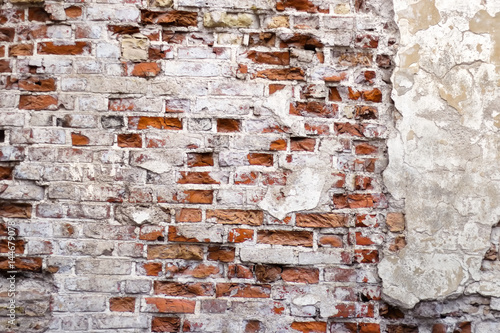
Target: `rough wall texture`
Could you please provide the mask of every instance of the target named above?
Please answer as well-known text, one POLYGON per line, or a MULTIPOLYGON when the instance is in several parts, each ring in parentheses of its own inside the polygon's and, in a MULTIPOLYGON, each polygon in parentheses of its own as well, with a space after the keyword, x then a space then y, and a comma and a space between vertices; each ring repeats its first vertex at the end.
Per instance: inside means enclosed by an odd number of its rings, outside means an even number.
POLYGON ((412 307, 421 300, 441 298, 452 295, 479 293, 486 296, 500 296, 499 263, 481 262, 486 254, 495 255, 498 245, 498 229, 491 228, 499 222, 500 197, 497 165, 499 142, 500 26, 499 3, 492 1, 432 1, 395 1, 396 20, 401 32, 401 47, 396 58, 397 67, 393 75, 395 105, 401 115, 389 143, 390 163, 384 174, 385 183, 394 198, 405 200, 408 246, 397 254, 387 254, 380 266, 381 275, 384 280, 384 293, 405 307, 412 307))
MULTIPOLYGON (((397 79, 405 72, 400 59, 418 33, 441 21, 441 11, 420 15, 419 10, 433 7, 423 0, 406 9, 396 1, 397 18, 414 15, 419 26, 410 34, 400 26, 406 44, 400 47, 392 0, 258 0, 153 0, 54 2, 11 0, 0 6, 0 201, 1 271, 9 271, 9 227, 14 228, 17 277, 17 326, 8 325, 7 279, 2 280, 0 327, 6 332, 338 332, 367 333, 495 331, 500 301, 475 295, 491 278, 478 276, 478 266, 488 246, 494 217, 477 216, 475 239, 458 240, 465 250, 450 249, 466 270, 474 266, 478 283, 467 290, 473 295, 451 300, 422 302, 413 310, 402 310, 383 302, 377 266, 383 255, 385 296, 397 305, 413 305, 411 281, 405 285, 393 279, 407 256, 403 199, 411 185, 400 162, 409 162, 406 147, 390 145, 390 168, 385 174, 391 193, 386 193, 381 175, 388 162, 386 143, 389 132, 404 133, 405 107, 400 110, 404 118, 395 127, 390 82, 396 52, 399 48, 397 79), (408 300, 396 293, 408 293, 408 300)), ((474 28, 484 39, 480 58, 458 59, 479 74, 493 48, 480 23, 474 28)), ((412 202, 407 212, 409 248, 425 262, 422 242, 415 234, 412 202)), ((477 190, 473 198, 487 197, 493 206, 495 191, 471 181, 462 186, 477 190)), ((493 161, 486 157, 469 166, 480 178, 480 172, 495 174, 493 161)), ((451 77, 438 93, 461 104, 453 85, 458 81, 451 77)), ((409 84, 397 82, 395 98, 411 93, 409 84)), ((493 136, 495 126, 484 132, 476 121, 470 132, 493 136)), ((460 153, 461 131, 448 140, 460 153)), ((455 292, 427 296, 418 299, 435 299, 455 292)), ((439 244, 432 250, 438 255, 447 251, 439 244)), ((488 68, 483 69, 485 80, 495 73, 488 68)), ((468 122, 477 114, 461 111, 468 122)), ((426 193, 426 182, 418 183, 422 195, 426 193)), ((459 158, 453 167, 463 172, 459 158)), ((417 111, 426 104, 413 101, 417 111)), ((484 82, 485 92, 495 88, 484 82)), ((429 135, 423 128, 418 137, 429 135)))

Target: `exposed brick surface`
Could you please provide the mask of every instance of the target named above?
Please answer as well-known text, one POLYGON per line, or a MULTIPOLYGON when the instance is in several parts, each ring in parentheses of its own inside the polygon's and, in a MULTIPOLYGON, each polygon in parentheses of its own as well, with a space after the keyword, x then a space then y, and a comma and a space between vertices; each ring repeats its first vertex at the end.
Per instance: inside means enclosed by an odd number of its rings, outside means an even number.
MULTIPOLYGON (((399 38, 392 21, 392 2, 383 0, 360 1, 287 0, 271 1, 123 0, 88 2, 18 1, 5 0, 0 9, 0 271, 9 270, 8 247, 15 244, 13 267, 23 274, 24 302, 17 310, 20 325, 6 332, 249 332, 350 332, 354 333, 417 332, 414 323, 421 322, 425 330, 466 332, 477 325, 471 313, 484 311, 492 321, 499 316, 484 299, 462 299, 460 307, 447 304, 416 312, 389 308, 381 300, 381 283, 376 268, 385 251, 402 251, 406 246, 404 211, 385 191, 381 174, 387 162, 386 140, 393 120, 389 79, 399 38), (39 281, 50 284, 52 300, 37 291, 39 281), (272 209, 292 206, 281 215, 272 209), (271 198, 274 205, 262 204, 271 198)), ((486 257, 497 264, 498 238, 486 257)), ((5 310, 0 316, 1 328, 7 318, 5 310)), ((7 305, 7 297, 2 293, 0 300, 7 305)))

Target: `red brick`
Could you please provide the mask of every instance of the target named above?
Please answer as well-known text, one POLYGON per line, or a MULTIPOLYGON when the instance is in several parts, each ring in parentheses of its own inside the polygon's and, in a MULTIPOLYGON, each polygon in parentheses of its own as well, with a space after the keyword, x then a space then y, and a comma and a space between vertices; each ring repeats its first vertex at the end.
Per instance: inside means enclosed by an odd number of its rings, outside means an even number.
POLYGON ((148 248, 147 259, 173 259, 196 260, 203 260, 203 247, 196 245, 190 245, 173 244, 169 245, 149 245, 148 248))
POLYGON ((266 284, 262 285, 241 284, 233 283, 217 283, 216 290, 216 297, 233 297, 256 298, 269 298, 271 291, 271 286, 266 284))
POLYGON ((361 124, 343 123, 335 123, 334 125, 335 131, 339 134, 346 134, 354 136, 363 137, 365 137, 363 133, 364 129, 362 125, 361 124))
POLYGON ((24 254, 25 244, 24 240, 19 240, 21 239, 10 241, 7 239, 1 239, 0 242, 0 253, 6 253, 11 252, 12 246, 14 246, 14 252, 17 254, 24 254), (10 242, 11 244, 8 243, 10 242), (10 250, 9 248, 10 245, 10 250))
POLYGON ((143 266, 144 270, 145 269, 147 277, 148 276, 159 276, 159 275, 162 271, 162 264, 160 263, 145 263, 143 266))
POLYGON ((280 47, 284 48, 287 47, 291 47, 302 48, 308 50, 314 50, 317 48, 322 48, 324 45, 315 37, 311 35, 304 34, 300 34, 296 33, 288 38, 281 40, 280 47))
POLYGON ((355 258, 356 262, 361 263, 378 263, 379 261, 379 254, 377 250, 360 249, 356 249, 355 252, 355 258))
MULTIPOLYGON (((18 257, 14 259, 14 264, 15 270, 24 271, 41 272, 42 268, 42 258, 34 257, 18 257)), ((7 271, 12 270, 9 263, 9 259, 6 257, 0 257, 0 271, 7 271)))
POLYGON ((357 35, 355 41, 356 45, 361 47, 362 48, 377 48, 378 46, 379 38, 378 36, 368 35, 357 35))
POLYGON ((311 213, 309 214, 296 214, 296 225, 302 227, 328 228, 344 227, 348 227, 348 220, 347 216, 343 214, 325 213, 311 213))
POLYGON ((226 209, 218 209, 214 210, 207 210, 207 219, 215 219, 216 223, 227 224, 246 224, 256 226, 262 225, 264 219, 264 215, 262 211, 254 210, 248 210, 226 209))
POLYGON ((376 107, 368 106, 363 106, 357 105, 355 108, 355 118, 364 120, 377 119, 378 117, 378 110, 376 107))
POLYGON ((179 297, 187 297, 208 296, 212 296, 214 293, 214 285, 211 283, 185 283, 165 281, 154 281, 154 293, 157 295, 163 295, 179 297))
POLYGON ((284 281, 289 282, 301 283, 314 284, 319 282, 319 270, 316 268, 284 268, 281 277, 284 281))
POLYGON ((316 140, 312 138, 291 138, 291 151, 302 151, 313 152, 315 148, 316 140))
POLYGON ((312 232, 302 231, 296 231, 274 230, 259 230, 257 233, 257 243, 283 245, 312 247, 313 243, 313 236, 312 232))
POLYGON ((294 321, 291 325, 290 327, 295 330, 305 333, 326 333, 327 326, 327 322, 300 322, 294 321))
POLYGON ((228 238, 228 242, 236 243, 240 243, 245 242, 251 240, 253 240, 254 234, 254 230, 250 229, 234 228, 229 231, 228 238))
POLYGON ((217 119, 217 132, 228 133, 235 132, 239 132, 241 129, 241 121, 236 119, 217 119))
POLYGON ((163 42, 167 42, 170 44, 182 44, 185 40, 187 36, 187 34, 183 32, 163 31, 162 38, 163 42))
POLYGON ((288 66, 290 62, 290 57, 289 52, 260 52, 252 50, 248 52, 247 57, 253 61, 257 63, 269 64, 276 65, 288 66))
POLYGON ((31 77, 27 79, 22 79, 18 81, 18 87, 22 90, 38 92, 42 92, 55 91, 56 89, 55 79, 51 78, 47 79, 41 79, 37 77, 31 77))
POLYGON ((44 8, 38 7, 32 7, 28 9, 28 20, 30 21, 34 21, 43 22, 50 21, 50 14, 46 12, 44 8))
POLYGON ((208 254, 207 259, 213 261, 229 262, 233 262, 235 258, 235 248, 230 248, 217 246, 213 246, 208 248, 208 254))
POLYGON ((259 173, 255 172, 248 172, 246 173, 236 173, 234 177, 234 184, 237 185, 256 185, 257 183, 257 179, 259 175, 259 173))
POLYGON ((202 218, 202 213, 200 209, 199 209, 182 208, 176 215, 176 221, 179 222, 201 222, 202 218))
POLYGON ((173 10, 164 12, 159 12, 147 10, 141 10, 141 19, 142 23, 151 24, 160 24, 166 26, 178 26, 182 27, 195 26, 197 25, 197 18, 198 14, 196 12, 180 11, 173 10))
POLYGON ((471 322, 460 322, 462 323, 458 323, 456 328, 454 331, 454 333, 471 333, 471 322))
POLYGON ((118 145, 119 147, 126 148, 141 148, 142 146, 142 138, 140 134, 119 134, 117 139, 118 145))
POLYGON ((179 332, 181 326, 181 322, 180 318, 174 317, 153 317, 152 320, 152 324, 151 326, 152 332, 179 332))
POLYGON ((335 208, 339 209, 344 208, 350 208, 354 209, 359 208, 368 208, 375 207, 379 206, 379 202, 385 198, 376 194, 355 194, 345 195, 339 194, 333 196, 333 201, 335 208))
POLYGON ((343 323, 337 323, 333 322, 332 324, 331 322, 330 332, 334 332, 351 333, 358 333, 358 324, 356 323, 347 323, 349 322, 343 323))
POLYGON ((90 141, 90 140, 87 136, 77 133, 71 133, 72 145, 75 146, 81 146, 88 145, 90 141))
POLYGON ((44 42, 38 44, 38 54, 65 55, 80 55, 86 53, 90 53, 91 48, 90 43, 84 42, 76 42, 73 44, 63 45, 59 45, 53 42, 44 42))
POLYGON ((179 193, 175 194, 173 199, 179 203, 202 204, 211 204, 213 201, 213 190, 186 190, 179 193))
POLYGON ((219 184, 221 183, 215 180, 210 176, 210 172, 189 172, 181 171, 180 173, 180 177, 177 181, 178 184, 219 184))
POLYGON ((0 166, 0 180, 8 180, 12 179, 12 175, 13 167, 8 167, 0 166))
POLYGON ((154 305, 157 311, 161 313, 194 313, 195 306, 196 302, 191 300, 174 299, 154 298, 148 297, 145 298, 146 304, 154 305))
POLYGON ((335 235, 324 235, 319 238, 319 244, 322 246, 328 246, 332 247, 339 248, 343 247, 343 242, 342 237, 335 235))
POLYGON ((334 104, 326 104, 322 102, 310 101, 312 102, 298 102, 290 104, 290 109, 289 114, 294 115, 308 117, 313 117, 332 118, 337 114, 338 110, 338 105, 334 104))
POLYGON ((190 276, 199 279, 203 279, 209 277, 220 277, 220 270, 218 265, 194 264, 196 265, 190 265, 182 267, 173 274, 178 275, 190 276))
POLYGON ((32 206, 31 204, 19 203, 7 203, 3 202, 5 203, 0 203, 0 217, 15 218, 31 218, 32 206))
POLYGON ((269 95, 271 95, 278 91, 279 91, 285 88, 285 85, 277 84, 270 84, 269 87, 269 95))
POLYGON ((213 153, 188 153, 187 156, 187 163, 189 167, 214 166, 213 153))
POLYGON ((169 48, 163 49, 159 46, 155 47, 150 47, 148 51, 148 56, 149 60, 161 60, 166 58, 167 54, 167 53, 171 52, 171 48, 169 48))
POLYGON ((67 8, 65 8, 65 13, 67 17, 72 18, 77 18, 81 16, 82 14, 82 7, 76 6, 71 6, 67 8))
POLYGON ((53 109, 57 107, 58 101, 56 97, 49 95, 20 95, 19 107, 20 109, 33 110, 40 110, 53 109))
POLYGON ((269 150, 276 151, 285 151, 287 148, 287 143, 285 139, 280 139, 273 141, 270 145, 269 150))
POLYGON ((260 282, 268 283, 278 281, 281 277, 282 268, 278 266, 264 265, 256 265, 255 268, 255 276, 257 281, 260 282))
POLYGON ((377 215, 367 215, 361 214, 363 215, 357 215, 356 218, 355 226, 358 227, 379 227, 379 225, 377 221, 377 215))
POLYGON ((305 80, 305 72, 301 68, 293 67, 288 68, 278 69, 268 69, 257 72, 256 76, 259 78, 263 78, 271 80, 297 80, 301 81, 305 80))
POLYGON ((338 90, 336 87, 330 87, 329 92, 329 100, 332 101, 342 101, 342 99, 338 90))
POLYGON ((0 28, 0 42, 12 42, 14 41, 15 33, 15 29, 13 28, 0 28))
POLYGON ((247 322, 245 326, 245 330, 244 333, 258 333, 262 332, 263 326, 261 322, 256 320, 251 320, 247 322))
POLYGON ((161 68, 159 64, 155 62, 151 62, 147 63, 142 63, 134 64, 132 70, 131 75, 141 77, 153 77, 157 76, 160 72, 161 68))
POLYGON ((418 327, 413 325, 408 325, 401 324, 397 325, 387 325, 387 333, 419 333, 419 331, 418 327))
POLYGON ((108 25, 108 30, 114 34, 122 35, 123 34, 131 35, 137 33, 141 32, 140 31, 139 27, 135 26, 125 25, 108 25))
POLYGON ((160 241, 164 239, 164 227, 162 226, 157 226, 145 225, 141 227, 139 237, 140 240, 153 241, 160 241))
POLYGON ((153 128, 160 129, 177 130, 181 130, 183 127, 182 120, 177 118, 159 117, 128 117, 128 125, 129 129, 137 129, 139 130, 153 128))
POLYGON ((260 153, 251 153, 246 156, 248 160, 251 165, 272 166, 273 164, 273 156, 272 154, 260 153))
POLYGON ((438 323, 436 324, 434 324, 432 328, 432 333, 445 333, 447 332, 447 328, 446 324, 438 323))
POLYGON ((275 46, 276 36, 274 33, 268 32, 263 32, 259 33, 250 33, 249 36, 249 46, 255 47, 256 46, 260 46, 273 47, 275 46))
POLYGON ((370 237, 366 237, 360 232, 356 232, 355 235, 356 245, 365 246, 369 245, 373 245, 375 244, 371 239, 370 237))
POLYGON ((32 56, 34 47, 33 44, 15 44, 9 46, 9 57, 26 56, 32 56))
POLYGON ((109 299, 110 305, 110 311, 119 312, 134 312, 135 310, 135 298, 133 297, 114 297, 109 299))
POLYGON ((377 153, 378 149, 376 146, 371 145, 368 143, 360 143, 355 145, 355 153, 358 155, 368 155, 372 154, 377 153))
POLYGON ((230 278, 253 279, 254 277, 252 272, 253 266, 247 266, 236 264, 230 264, 228 267, 228 278, 230 278))
POLYGON ((347 196, 343 194, 334 194, 332 201, 333 199, 334 208, 339 209, 348 208, 349 206, 347 199, 347 196))
POLYGON ((364 176, 356 175, 354 179, 354 186, 355 190, 366 190, 371 189, 373 188, 372 183, 372 179, 373 178, 364 176))

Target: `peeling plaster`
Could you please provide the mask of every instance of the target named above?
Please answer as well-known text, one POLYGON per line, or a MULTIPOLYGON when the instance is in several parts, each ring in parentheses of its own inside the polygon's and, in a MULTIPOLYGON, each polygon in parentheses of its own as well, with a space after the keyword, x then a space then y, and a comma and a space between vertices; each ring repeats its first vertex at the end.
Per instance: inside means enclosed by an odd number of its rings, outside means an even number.
MULTIPOLYGON (((268 186, 265 196, 258 204, 259 207, 278 219, 284 219, 289 212, 315 209, 319 206, 327 206, 328 202, 324 199, 329 197, 326 193, 338 179, 329 169, 323 166, 330 164, 331 156, 341 145, 336 141, 329 141, 325 138, 319 149, 319 153, 312 156, 307 156, 302 159, 291 161, 283 159, 280 162, 282 168, 291 171, 285 186, 268 186)), ((265 100, 262 106, 270 111, 274 119, 282 126, 289 127, 293 134, 297 136, 305 136, 304 130, 300 122, 294 117, 289 115, 289 106, 292 99, 292 88, 286 88, 278 91, 265 100)))
POLYGON ((405 201, 407 246, 397 254, 387 252, 378 267, 383 283, 385 299, 410 309, 420 301, 438 299, 463 293, 478 293, 488 296, 500 296, 500 275, 481 271, 481 262, 490 245, 491 227, 497 223, 500 215, 500 189, 498 164, 500 144, 499 126, 500 98, 499 84, 500 32, 499 6, 494 1, 466 0, 452 1, 416 0, 394 0, 395 20, 401 31, 400 47, 392 80, 394 86, 392 97, 401 116, 397 121, 388 142, 390 163, 384 173, 384 181, 393 198, 405 201))

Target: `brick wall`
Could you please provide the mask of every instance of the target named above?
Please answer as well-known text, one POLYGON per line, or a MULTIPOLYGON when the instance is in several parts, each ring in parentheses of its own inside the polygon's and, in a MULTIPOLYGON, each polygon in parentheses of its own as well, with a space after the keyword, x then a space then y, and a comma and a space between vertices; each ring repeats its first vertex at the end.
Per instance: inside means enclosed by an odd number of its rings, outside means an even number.
MULTIPOLYGON (((208 1, 188 0, 65 2, 10 0, 0 6, 0 141, 0 211, 1 253, 8 252, 6 237, 9 223, 16 227, 16 266, 19 271, 18 327, 10 327, 6 332, 360 332, 417 332, 419 328, 452 329, 464 333, 470 324, 459 315, 444 321, 430 315, 407 314, 382 302, 377 266, 382 250, 397 251, 405 246, 403 207, 384 192, 381 174, 387 162, 385 138, 393 117, 390 78, 399 35, 392 20, 391 0, 310 0, 208 1)), ((0 257, 0 269, 8 271, 7 256, 0 257)))

